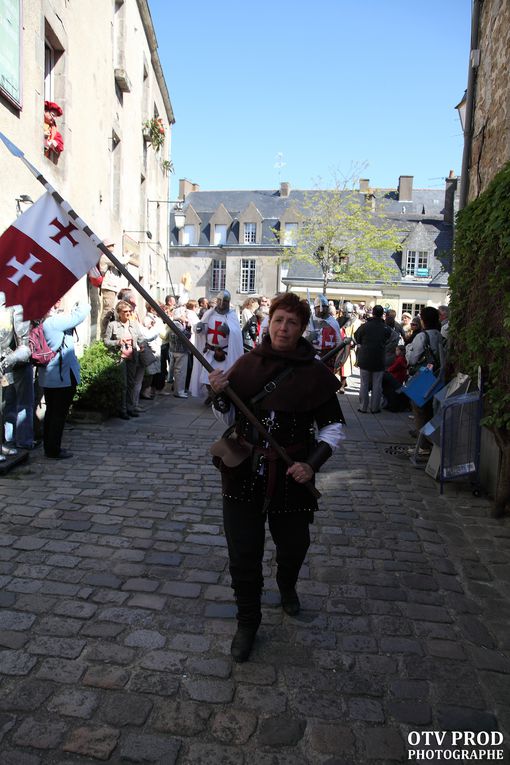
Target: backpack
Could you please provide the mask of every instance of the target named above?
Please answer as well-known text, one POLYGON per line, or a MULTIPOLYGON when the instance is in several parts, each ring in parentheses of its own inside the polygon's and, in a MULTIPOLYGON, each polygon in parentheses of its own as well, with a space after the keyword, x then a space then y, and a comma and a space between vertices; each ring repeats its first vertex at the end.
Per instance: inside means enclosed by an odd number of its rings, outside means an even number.
POLYGON ((48 344, 44 334, 42 322, 32 327, 29 332, 28 341, 30 352, 30 359, 32 364, 37 367, 46 366, 57 354, 61 352, 64 341, 63 339, 61 346, 56 351, 52 350, 48 344))

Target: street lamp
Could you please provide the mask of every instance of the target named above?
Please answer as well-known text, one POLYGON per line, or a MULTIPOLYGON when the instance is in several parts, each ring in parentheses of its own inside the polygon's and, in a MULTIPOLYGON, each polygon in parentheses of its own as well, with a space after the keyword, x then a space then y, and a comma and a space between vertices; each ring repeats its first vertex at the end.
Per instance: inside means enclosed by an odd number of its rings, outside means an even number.
MULTIPOLYGON (((169 199, 147 199, 147 218, 149 221, 149 204, 154 203, 158 205, 162 204, 173 205, 173 208, 168 216, 168 241, 167 248, 170 243, 170 215, 173 211, 175 228, 179 230, 183 228, 186 219, 186 215, 184 209, 184 199, 173 200, 169 199)), ((169 255, 168 250, 164 262, 171 290, 177 301, 177 296, 175 292, 171 276, 168 259, 169 255)))
POLYGON ((184 200, 151 200, 147 200, 147 204, 151 203, 162 204, 167 204, 174 205, 174 209, 169 212, 174 214, 174 220, 175 226, 179 231, 184 225, 186 216, 183 208, 184 200))
POLYGON ((465 134, 466 117, 467 97, 467 91, 466 89, 461 100, 456 106, 455 109, 457 109, 462 129, 463 134, 465 134))
POLYGON ((124 234, 137 233, 145 233, 148 239, 152 239, 152 235, 151 231, 147 230, 123 230, 123 236, 124 234))

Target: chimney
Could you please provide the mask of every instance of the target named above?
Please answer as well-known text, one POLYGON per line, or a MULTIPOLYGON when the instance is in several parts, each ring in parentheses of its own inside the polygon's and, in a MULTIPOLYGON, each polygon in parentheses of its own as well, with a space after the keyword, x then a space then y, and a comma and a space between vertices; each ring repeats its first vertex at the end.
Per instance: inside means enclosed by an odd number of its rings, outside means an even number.
POLYGON ((408 176, 402 175, 399 176, 398 195, 398 201, 403 202, 411 202, 412 200, 413 180, 413 176, 408 176))
POLYGON ((280 185, 280 197, 284 198, 288 198, 290 194, 290 183, 288 182, 281 182, 280 185))
POLYGON ((179 179, 179 191, 178 198, 184 200, 185 200, 188 194, 192 192, 199 191, 201 187, 197 184, 193 183, 187 179, 179 179))
POLYGON ((449 176, 445 180, 446 185, 445 188, 444 216, 444 222, 446 223, 453 224, 457 212, 459 207, 459 190, 458 177, 454 175, 454 170, 450 170, 449 176))
POLYGON ((369 179, 359 179, 359 189, 360 193, 367 193, 369 190, 369 179))

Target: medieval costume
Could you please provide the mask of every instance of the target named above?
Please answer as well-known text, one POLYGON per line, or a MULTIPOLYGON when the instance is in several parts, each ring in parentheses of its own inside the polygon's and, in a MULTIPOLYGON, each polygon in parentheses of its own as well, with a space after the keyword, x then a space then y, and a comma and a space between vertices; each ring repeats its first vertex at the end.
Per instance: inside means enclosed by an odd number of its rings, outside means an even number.
MULTIPOLYGON (((247 457, 235 467, 229 467, 216 456, 215 462, 222 475, 224 527, 228 545, 232 583, 238 608, 238 631, 243 627, 255 633, 261 621, 262 563, 264 548, 266 516, 276 548, 277 573, 276 578, 282 597, 282 606, 287 613, 294 615, 300 610, 295 587, 310 542, 309 527, 318 503, 305 484, 296 482, 289 474, 285 463, 242 414, 219 395, 213 406, 224 413, 217 415, 224 423, 234 425, 238 443, 247 449, 247 457)), ((304 338, 299 339, 294 349, 287 352, 273 350, 270 336, 266 335, 256 348, 239 359, 228 373, 231 387, 251 409, 295 463, 305 461, 316 473, 343 437, 340 424, 344 421, 336 393, 340 382, 316 357, 314 347, 304 338), (315 427, 319 433, 316 441, 315 427)), ((248 650, 235 660, 245 660, 252 644, 247 640, 248 650)))
MULTIPOLYGON (((216 306, 207 310, 200 321, 195 325, 196 347, 214 369, 229 369, 243 353, 243 339, 238 317, 235 311, 230 309, 230 293, 225 290, 218 295, 216 306)), ((194 363, 192 374, 190 388, 192 396, 207 398, 208 372, 203 366, 194 363)))
POLYGON ((56 125, 56 117, 60 117, 63 113, 62 109, 58 104, 49 101, 45 101, 44 112, 44 152, 45 156, 50 157, 54 154, 57 158, 64 149, 64 143, 63 138, 56 125))

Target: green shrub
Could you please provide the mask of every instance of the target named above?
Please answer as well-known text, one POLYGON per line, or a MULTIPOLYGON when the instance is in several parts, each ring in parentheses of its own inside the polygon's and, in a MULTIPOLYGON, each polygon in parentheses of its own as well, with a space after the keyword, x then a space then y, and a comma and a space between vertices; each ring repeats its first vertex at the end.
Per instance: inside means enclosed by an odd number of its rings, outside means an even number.
POLYGON ((111 416, 121 409, 121 397, 122 379, 117 356, 108 351, 100 340, 87 347, 80 360, 81 372, 81 382, 77 389, 74 401, 75 408, 102 412, 111 416))

